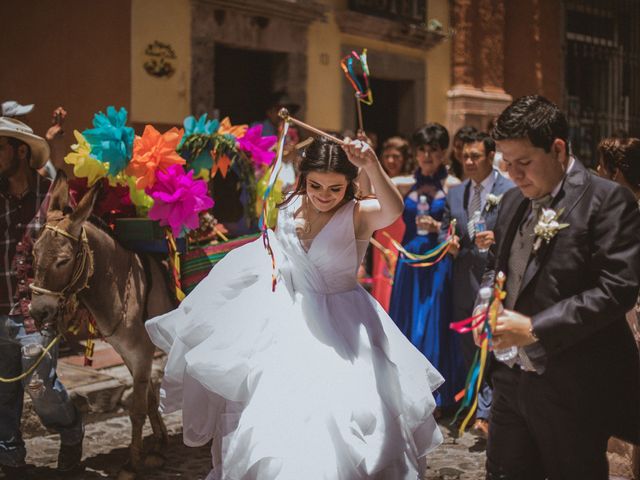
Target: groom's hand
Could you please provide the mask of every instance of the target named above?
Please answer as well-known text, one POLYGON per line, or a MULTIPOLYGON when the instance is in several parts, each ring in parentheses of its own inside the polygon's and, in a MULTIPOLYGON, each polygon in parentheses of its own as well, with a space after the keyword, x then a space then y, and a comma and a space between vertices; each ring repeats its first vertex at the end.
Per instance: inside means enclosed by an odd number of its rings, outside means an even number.
POLYGON ((532 335, 531 326, 532 328, 531 318, 514 311, 508 310, 503 310, 498 317, 495 329, 493 335, 493 349, 500 349, 508 348, 512 346, 522 347, 534 343, 537 339, 532 335))

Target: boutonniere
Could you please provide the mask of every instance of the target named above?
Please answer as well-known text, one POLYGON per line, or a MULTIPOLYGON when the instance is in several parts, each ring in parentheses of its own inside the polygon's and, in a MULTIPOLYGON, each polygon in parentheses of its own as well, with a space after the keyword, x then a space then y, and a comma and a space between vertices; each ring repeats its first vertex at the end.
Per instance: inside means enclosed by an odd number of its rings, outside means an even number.
POLYGON ((501 200, 502 200, 503 194, 499 195, 495 195, 491 193, 489 193, 486 200, 485 210, 487 213, 491 211, 498 206, 501 200))
POLYGON ((569 223, 559 223, 558 220, 563 211, 563 208, 557 212, 552 209, 547 209, 543 208, 541 213, 539 216, 538 221, 534 228, 535 242, 534 240, 533 253, 537 252, 542 245, 543 240, 547 244, 552 240, 559 231, 569 226, 569 223))

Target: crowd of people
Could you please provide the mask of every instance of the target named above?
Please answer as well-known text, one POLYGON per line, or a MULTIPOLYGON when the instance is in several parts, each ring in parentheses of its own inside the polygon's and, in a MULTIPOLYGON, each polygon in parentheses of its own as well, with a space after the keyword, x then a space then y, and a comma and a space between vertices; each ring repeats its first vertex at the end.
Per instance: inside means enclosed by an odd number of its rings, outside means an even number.
MULTIPOLYGON (((320 137, 297 146, 299 133, 292 128, 287 139, 277 227, 265 233, 272 262, 261 239, 230 252, 175 310, 146 323, 151 340, 169 355, 163 382, 162 411, 183 410, 185 443, 193 446, 213 441, 211 478, 332 478, 414 479, 425 471, 429 453, 443 441, 436 420, 454 413, 479 344, 481 331, 458 334, 449 327, 476 314, 480 288, 493 286, 498 272, 506 274, 505 297, 492 337, 493 349, 515 348, 510 360, 490 359, 480 388, 472 433, 487 439, 487 479, 608 479, 607 442, 612 435, 637 445, 640 441, 640 296, 640 139, 622 135, 600 141, 597 172, 587 169, 571 152, 567 120, 555 104, 536 94, 515 100, 484 132, 465 125, 452 136, 437 122, 421 126, 407 139, 396 135, 383 141, 378 152, 364 131, 340 145, 320 137), (411 256, 425 256, 445 246, 448 253, 419 266, 411 256), (370 296, 357 281, 369 286, 370 296)), ((0 199, 3 203, 3 286, 0 290, 0 377, 16 376, 33 362, 30 345, 44 345, 47 339, 36 329, 28 315, 31 242, 43 224, 48 185, 49 144, 61 132, 64 109, 57 110, 46 141, 23 123, 8 116, 28 113, 29 107, 4 103, 0 127, 0 199)), ((58 468, 65 473, 81 468, 82 420, 55 374, 56 349, 36 371, 44 385, 44 397, 31 389, 32 377, 0 386, 0 464, 5 475, 24 479, 25 452, 20 430, 23 388, 34 398, 33 406, 45 425, 61 433, 58 468)), ((269 108, 264 131, 278 132, 281 122, 275 114, 283 99, 269 108)), ((242 210, 229 215, 229 231, 242 210)))

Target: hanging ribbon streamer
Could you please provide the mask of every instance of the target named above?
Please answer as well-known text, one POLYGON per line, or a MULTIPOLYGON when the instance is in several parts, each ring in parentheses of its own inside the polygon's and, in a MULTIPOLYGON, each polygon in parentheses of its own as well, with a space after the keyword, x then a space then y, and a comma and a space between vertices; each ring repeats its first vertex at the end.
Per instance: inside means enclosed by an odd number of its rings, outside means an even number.
POLYGON ((93 359, 95 344, 95 340, 97 333, 97 328, 93 316, 89 316, 87 324, 88 333, 88 337, 86 341, 85 347, 84 358, 84 366, 93 366, 93 359))
POLYGON ((459 333, 467 333, 482 325, 482 332, 479 336, 481 343, 479 350, 475 355, 465 383, 465 388, 456 395, 455 401, 463 400, 451 423, 454 424, 465 409, 469 409, 465 418, 459 427, 458 436, 462 436, 466 428, 476 411, 478 402, 478 396, 482 383, 492 337, 505 294, 504 289, 505 276, 501 271, 497 276, 492 295, 488 309, 476 315, 461 321, 451 323, 449 327, 459 333))
POLYGON ((185 297, 185 295, 181 288, 180 271, 180 259, 175 240, 170 228, 165 228, 165 232, 168 248, 170 267, 177 299, 181 302, 185 297))
POLYGON ((267 220, 269 212, 269 205, 268 198, 272 192, 283 164, 284 146, 289 127, 289 123, 285 120, 278 147, 278 151, 271 170, 268 184, 263 196, 262 213, 259 220, 259 227, 262 232, 263 244, 272 261, 272 291, 275 291, 277 281, 276 276, 276 270, 275 257, 269 240, 267 220))
POLYGON ((340 65, 347 79, 351 84, 355 90, 357 99, 361 102, 369 106, 373 105, 373 96, 369 81, 369 76, 370 74, 367 61, 367 49, 365 48, 360 55, 355 51, 353 51, 342 59, 340 65), (365 85, 361 83, 355 71, 354 66, 355 61, 359 62, 362 70, 362 77, 365 85))
POLYGON ((340 63, 342 69, 347 79, 351 84, 355 91, 355 96, 358 119, 358 126, 360 131, 364 133, 363 117, 361 103, 371 106, 373 103, 373 96, 369 81, 369 70, 367 60, 367 49, 364 49, 360 55, 353 50, 350 55, 345 56, 340 63), (354 64, 356 61, 360 64, 364 86, 360 81, 354 69, 354 64))
POLYGON ((391 279, 392 283, 394 278, 396 263, 397 265, 397 254, 388 248, 383 245, 373 237, 371 237, 370 242, 374 247, 380 251, 385 263, 387 272, 387 277, 391 279))
POLYGON ((407 250, 397 241, 390 236, 387 232, 383 232, 390 240, 393 245, 405 258, 405 264, 414 267, 429 267, 434 265, 441 261, 446 255, 450 248, 452 239, 455 234, 456 221, 454 218, 451 222, 447 231, 447 237, 442 243, 424 254, 418 254, 412 253, 407 250))

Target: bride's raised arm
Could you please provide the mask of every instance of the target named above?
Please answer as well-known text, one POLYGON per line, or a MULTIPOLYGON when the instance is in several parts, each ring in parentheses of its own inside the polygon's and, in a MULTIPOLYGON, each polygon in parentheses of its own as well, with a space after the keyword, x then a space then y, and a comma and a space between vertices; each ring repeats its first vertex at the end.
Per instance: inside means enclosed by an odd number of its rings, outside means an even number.
POLYGON ((376 198, 359 201, 355 216, 356 237, 360 239, 368 238, 376 230, 386 227, 395 221, 402 213, 404 206, 402 197, 400 193, 383 169, 373 149, 367 144, 358 140, 347 142, 343 147, 350 161, 355 165, 364 170, 370 181, 376 194, 376 198))

